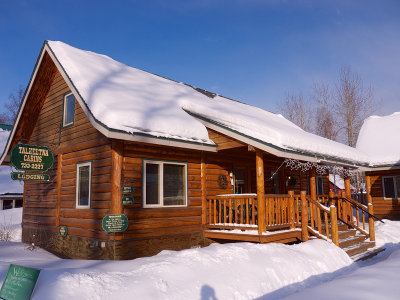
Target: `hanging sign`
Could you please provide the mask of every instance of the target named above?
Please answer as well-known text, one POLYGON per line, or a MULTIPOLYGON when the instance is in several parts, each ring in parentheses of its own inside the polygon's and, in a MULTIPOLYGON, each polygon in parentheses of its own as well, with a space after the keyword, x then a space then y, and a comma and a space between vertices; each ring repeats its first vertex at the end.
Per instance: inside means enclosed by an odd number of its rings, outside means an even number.
POLYGON ((52 167, 54 159, 53 152, 47 147, 31 145, 19 144, 12 149, 11 154, 10 160, 13 165, 17 170, 28 171, 45 171, 52 167))
POLYGON ((134 192, 134 187, 131 185, 124 185, 122 188, 122 194, 130 194, 134 192))
POLYGON ((134 203, 134 198, 129 196, 124 196, 126 197, 122 197, 122 205, 133 205, 134 203))
POLYGON ((40 273, 40 270, 11 264, 0 291, 0 298, 3 299, 24 300, 28 300, 30 299, 40 273))
POLYGON ((59 226, 59 232, 60 236, 63 236, 64 237, 68 235, 68 231, 67 226, 59 226))
POLYGON ((14 172, 11 173, 11 177, 13 180, 30 181, 48 181, 50 180, 50 176, 49 174, 35 173, 14 172))
POLYGON ((128 218, 123 214, 111 214, 105 216, 102 221, 102 226, 105 231, 109 233, 112 232, 121 232, 125 231, 128 227, 128 218))

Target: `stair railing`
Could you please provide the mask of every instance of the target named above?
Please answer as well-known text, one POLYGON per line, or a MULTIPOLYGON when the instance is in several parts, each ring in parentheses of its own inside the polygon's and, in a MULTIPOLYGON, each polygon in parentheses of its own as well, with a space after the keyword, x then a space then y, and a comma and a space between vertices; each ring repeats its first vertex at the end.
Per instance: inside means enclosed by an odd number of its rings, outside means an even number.
POLYGON ((309 232, 319 238, 327 240, 331 240, 335 245, 339 245, 338 230, 337 213, 337 209, 333 204, 329 208, 315 200, 306 195, 306 191, 301 191, 301 215, 302 237, 302 241, 307 241, 309 232), (324 223, 325 228, 322 227, 324 223))

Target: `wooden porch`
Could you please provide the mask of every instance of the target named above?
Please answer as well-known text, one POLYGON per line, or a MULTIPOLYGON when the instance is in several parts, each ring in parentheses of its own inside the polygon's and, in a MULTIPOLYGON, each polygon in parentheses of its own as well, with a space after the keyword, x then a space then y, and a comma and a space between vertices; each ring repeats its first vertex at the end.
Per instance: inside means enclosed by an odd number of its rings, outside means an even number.
MULTIPOLYGON (((318 195, 313 199, 303 191, 299 195, 292 192, 285 194, 263 194, 260 200, 256 194, 222 195, 207 198, 207 209, 205 237, 212 239, 235 241, 242 241, 264 243, 274 242, 285 243, 300 241, 306 241, 311 237, 332 241, 335 245, 345 247, 350 245, 350 239, 361 241, 368 239, 372 242, 375 240, 373 221, 372 207, 363 205, 346 196, 345 193, 338 195, 331 193, 327 195, 318 195), (341 237, 346 230, 352 231, 354 238, 347 236, 341 237), (365 226, 368 221, 370 226, 365 226)), ((369 243, 370 248, 375 243, 369 243)))

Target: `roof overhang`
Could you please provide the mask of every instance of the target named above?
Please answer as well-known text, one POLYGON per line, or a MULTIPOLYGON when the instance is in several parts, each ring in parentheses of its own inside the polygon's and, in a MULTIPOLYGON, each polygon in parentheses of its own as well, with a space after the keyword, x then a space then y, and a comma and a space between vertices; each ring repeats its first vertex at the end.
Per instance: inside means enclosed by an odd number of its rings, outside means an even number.
POLYGON ((339 165, 348 168, 352 168, 352 169, 361 167, 361 166, 350 162, 338 159, 320 156, 315 154, 309 153, 303 153, 298 151, 286 149, 280 147, 263 141, 236 131, 216 122, 205 117, 197 114, 190 111, 186 111, 191 115, 197 119, 201 122, 207 127, 211 129, 231 137, 237 140, 274 155, 278 157, 287 158, 311 162, 323 164, 339 165))
POLYGON ((8 153, 19 123, 29 95, 31 91, 40 66, 46 53, 50 56, 55 65, 71 91, 82 108, 93 127, 100 131, 105 136, 109 138, 145 143, 146 143, 197 150, 203 151, 216 152, 216 145, 194 141, 188 141, 170 138, 158 137, 141 133, 132 133, 114 129, 108 127, 99 120, 94 117, 89 108, 81 96, 78 90, 51 49, 46 40, 43 45, 36 63, 27 88, 26 90, 14 124, 3 153, 0 159, 0 165, 7 161, 8 153))

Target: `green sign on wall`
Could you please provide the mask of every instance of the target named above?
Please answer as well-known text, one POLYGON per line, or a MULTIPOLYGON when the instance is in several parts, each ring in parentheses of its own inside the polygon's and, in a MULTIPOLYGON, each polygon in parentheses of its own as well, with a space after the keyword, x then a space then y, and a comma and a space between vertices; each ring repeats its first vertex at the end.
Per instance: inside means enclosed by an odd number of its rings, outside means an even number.
POLYGON ((30 299, 40 273, 40 270, 11 264, 0 291, 0 298, 8 300, 28 300, 30 299))
POLYGON ((54 159, 53 153, 49 148, 41 146, 30 145, 18 144, 12 149, 10 161, 14 166, 18 170, 27 171, 45 171, 52 167, 54 159))
POLYGON ((59 232, 60 236, 64 236, 63 237, 67 236, 68 232, 68 230, 67 226, 59 226, 59 232))
POLYGON ((134 198, 130 196, 124 196, 126 197, 122 197, 122 205, 133 205, 134 203, 134 198))
POLYGON ((134 187, 131 185, 124 185, 122 188, 122 193, 125 194, 130 194, 134 192, 134 187))
POLYGON ((31 173, 17 172, 13 172, 11 173, 11 177, 13 180, 30 181, 48 181, 50 180, 50 176, 49 174, 37 173, 31 173))
POLYGON ((128 219, 126 215, 122 214, 111 214, 105 216, 102 221, 102 226, 105 231, 109 233, 112 232, 121 232, 125 231, 128 227, 128 219))

